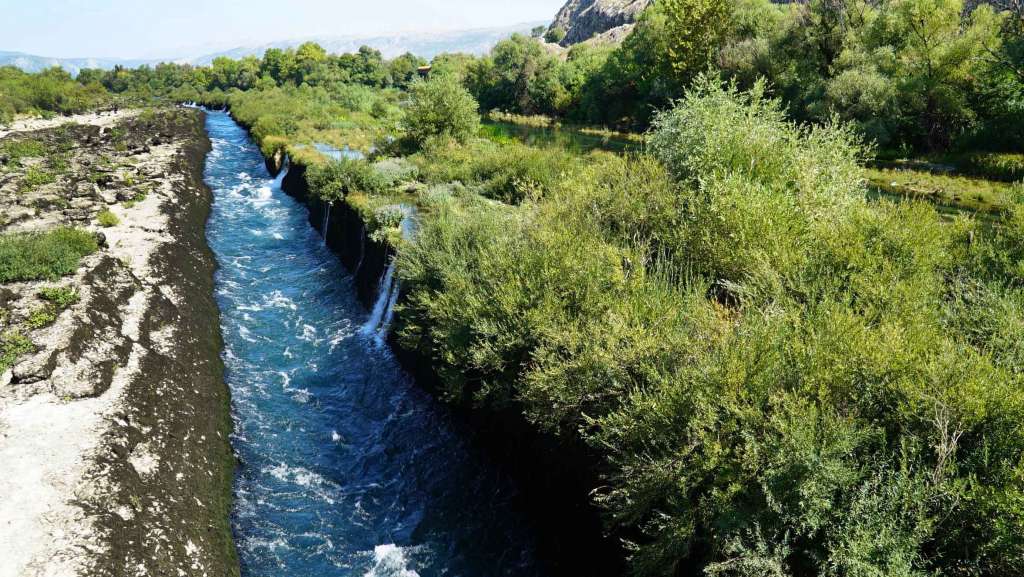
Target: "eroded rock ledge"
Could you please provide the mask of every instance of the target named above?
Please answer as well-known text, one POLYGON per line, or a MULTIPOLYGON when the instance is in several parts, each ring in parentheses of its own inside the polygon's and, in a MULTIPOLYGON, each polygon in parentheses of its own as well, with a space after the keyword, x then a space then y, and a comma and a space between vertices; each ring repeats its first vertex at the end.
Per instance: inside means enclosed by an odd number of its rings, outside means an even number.
POLYGON ((237 575, 238 567, 229 525, 233 460, 229 443, 229 397, 222 373, 218 310, 213 297, 214 260, 205 243, 205 225, 211 198, 201 175, 209 145, 200 111, 173 109, 76 117, 0 130, 0 152, 5 142, 32 141, 62 156, 54 181, 25 186, 40 158, 9 162, 0 174, 0 233, 40 230, 61 226, 83 227, 103 236, 105 247, 83 259, 76 273, 58 280, 0 284, 0 331, 35 326, 26 320, 42 305, 38 293, 43 286, 73 289, 80 297, 49 324, 24 333, 33 344, 0 379, 0 460, 5 470, 0 479, 0 576, 237 575), (112 212, 121 222, 101 229, 96 218, 102 210, 112 212))

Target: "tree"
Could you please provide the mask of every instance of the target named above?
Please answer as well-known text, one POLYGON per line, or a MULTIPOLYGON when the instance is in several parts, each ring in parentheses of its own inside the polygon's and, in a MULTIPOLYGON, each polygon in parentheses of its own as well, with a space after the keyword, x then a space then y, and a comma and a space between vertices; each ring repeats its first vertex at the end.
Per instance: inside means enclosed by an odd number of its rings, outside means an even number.
POLYGON ((670 66, 680 83, 687 83, 710 66, 729 29, 731 13, 731 2, 720 0, 660 0, 656 6, 666 15, 666 45, 670 66))
POLYGON ((426 81, 418 81, 410 88, 411 100, 406 116, 408 134, 411 139, 421 145, 433 138, 451 139, 463 144, 479 130, 479 122, 478 105, 470 93, 453 77, 442 75, 426 81))
POLYGON ((315 42, 306 42, 299 46, 295 53, 295 67, 292 73, 292 79, 298 85, 303 83, 307 77, 312 76, 327 59, 327 54, 325 49, 315 42))
MULTIPOLYGON (((884 3, 837 60, 840 72, 830 84, 834 93, 836 83, 852 70, 861 70, 886 79, 893 91, 893 109, 886 111, 903 139, 931 150, 947 149, 954 136, 970 127, 976 114, 972 96, 978 79, 992 63, 990 50, 998 50, 1003 19, 989 6, 983 5, 968 13, 963 0, 890 0, 884 3)), ((839 100, 839 112, 851 109, 851 102, 839 100)), ((874 116, 879 110, 871 110, 867 114, 874 116)))
POLYGON ((388 74, 389 78, 389 84, 396 87, 405 88, 417 78, 418 74, 418 68, 426 63, 425 61, 411 53, 408 52, 387 63, 388 74))
POLYGON ((550 43, 554 43, 556 44, 562 42, 565 38, 567 34, 566 30, 560 26, 554 26, 547 31, 544 35, 545 40, 550 43))
POLYGON ((541 44, 532 38, 516 34, 496 45, 490 55, 475 62, 469 67, 466 81, 471 91, 485 109, 501 108, 527 114, 555 114, 565 99, 565 92, 558 80, 559 60, 547 52, 541 44))

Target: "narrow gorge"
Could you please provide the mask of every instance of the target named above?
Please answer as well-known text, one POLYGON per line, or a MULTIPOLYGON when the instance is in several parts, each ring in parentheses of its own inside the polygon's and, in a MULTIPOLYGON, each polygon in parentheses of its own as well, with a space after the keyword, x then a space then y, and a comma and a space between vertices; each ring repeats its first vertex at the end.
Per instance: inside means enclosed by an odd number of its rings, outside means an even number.
POLYGON ((220 266, 215 283, 225 343, 226 379, 232 391, 235 430, 232 441, 240 462, 235 487, 234 532, 245 576, 346 574, 383 576, 498 575, 542 575, 527 523, 511 504, 514 496, 512 483, 469 441, 470 431, 411 381, 380 337, 397 294, 381 254, 365 260, 377 270, 365 276, 386 279, 371 290, 367 283, 360 301, 356 281, 307 220, 329 223, 328 234, 339 234, 342 220, 308 215, 306 207, 282 191, 282 184, 302 172, 285 169, 275 179, 268 175, 258 148, 226 112, 210 112, 206 121, 212 144, 205 177, 215 196, 207 236, 220 266))

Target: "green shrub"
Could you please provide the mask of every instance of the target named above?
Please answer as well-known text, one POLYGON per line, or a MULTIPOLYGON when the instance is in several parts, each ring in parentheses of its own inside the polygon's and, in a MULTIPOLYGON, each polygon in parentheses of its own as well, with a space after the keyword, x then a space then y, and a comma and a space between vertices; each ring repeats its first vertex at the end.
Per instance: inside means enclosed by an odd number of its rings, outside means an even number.
POLYGON ((26 321, 26 326, 30 329, 36 329, 44 327, 54 322, 57 317, 57 311, 55 307, 48 305, 34 309, 29 315, 26 321))
MULTIPOLYGON (((520 207, 491 203, 466 195, 434 194, 415 243, 402 249, 398 266, 407 293, 396 327, 401 345, 426 355, 437 370, 447 398, 492 409, 518 410, 536 427, 579 438, 600 455, 606 476, 594 494, 614 531, 629 538, 633 575, 662 576, 689 565, 712 575, 835 575, 1016 574, 1024 551, 1020 504, 1024 498, 1024 381, 1021 371, 1024 210, 1012 211, 1004 226, 989 230, 966 218, 947 223, 926 202, 866 202, 858 142, 842 125, 806 130, 786 121, 776 104, 750 93, 704 85, 661 117, 651 138, 656 158, 592 157, 566 171, 534 202, 520 207)), ((510 150, 471 146, 429 149, 416 157, 428 182, 453 177, 483 184, 482 157, 508 158, 510 150)))
POLYGON ((407 110, 405 120, 409 137, 421 145, 432 139, 450 139, 462 144, 476 134, 479 129, 480 120, 477 103, 469 92, 453 77, 446 75, 439 75, 427 81, 417 81, 410 88, 411 101, 407 110))
POLYGON ((100 226, 107 228, 116 226, 120 224, 120 218, 110 210, 102 210, 97 216, 97 220, 100 226))
POLYGON ((386 158, 373 163, 373 168, 381 177, 386 182, 391 186, 400 182, 416 180, 418 176, 418 166, 403 158, 386 158))
POLYGON ((47 287, 40 290, 39 296, 57 308, 61 310, 65 309, 78 302, 80 298, 79 294, 75 289, 68 287, 47 287))
POLYGON ((333 201, 343 199, 348 193, 359 192, 370 194, 379 194, 384 192, 392 185, 387 177, 379 172, 368 162, 361 160, 349 160, 343 159, 315 163, 307 167, 306 179, 311 191, 322 200, 333 201))
POLYGON ((483 194, 491 198, 512 204, 516 204, 530 198, 538 198, 555 186, 566 173, 581 162, 575 155, 563 150, 533 148, 517 142, 510 142, 500 144, 484 140, 476 140, 464 146, 440 144, 429 148, 414 160, 420 165, 420 173, 429 183, 442 183, 458 181, 468 185, 481 185, 483 194))
POLYGON ((57 175, 50 171, 35 166, 30 167, 19 183, 19 190, 23 191, 36 189, 36 188, 50 184, 56 181, 57 175))
POLYGON ((33 350, 35 345, 26 337, 18 333, 12 332, 7 332, 0 335, 0 374, 15 364, 19 357, 33 350))
POLYGON ((26 158, 34 158, 46 156, 47 148, 43 142, 32 139, 25 139, 6 142, 0 149, 0 156, 6 156, 9 164, 16 165, 20 165, 22 160, 26 158))
POLYGON ((85 230, 70 228, 59 228, 45 232, 9 234, 0 236, 0 283, 16 281, 55 279, 75 271, 81 258, 96 251, 98 247, 95 236, 85 230))
POLYGON ((558 44, 567 36, 567 32, 562 26, 556 26, 547 30, 544 34, 545 42, 558 44))

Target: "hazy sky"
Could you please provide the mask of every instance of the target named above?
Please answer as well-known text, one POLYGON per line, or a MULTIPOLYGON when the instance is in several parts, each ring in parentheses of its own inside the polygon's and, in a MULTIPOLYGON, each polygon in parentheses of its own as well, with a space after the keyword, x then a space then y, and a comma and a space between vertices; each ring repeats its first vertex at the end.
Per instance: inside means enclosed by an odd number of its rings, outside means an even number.
POLYGON ((316 35, 370 35, 389 32, 443 30, 498 26, 551 19, 565 0, 192 0, 0 0, 0 49, 56 57, 102 57, 147 58, 194 56, 217 49, 316 35))

